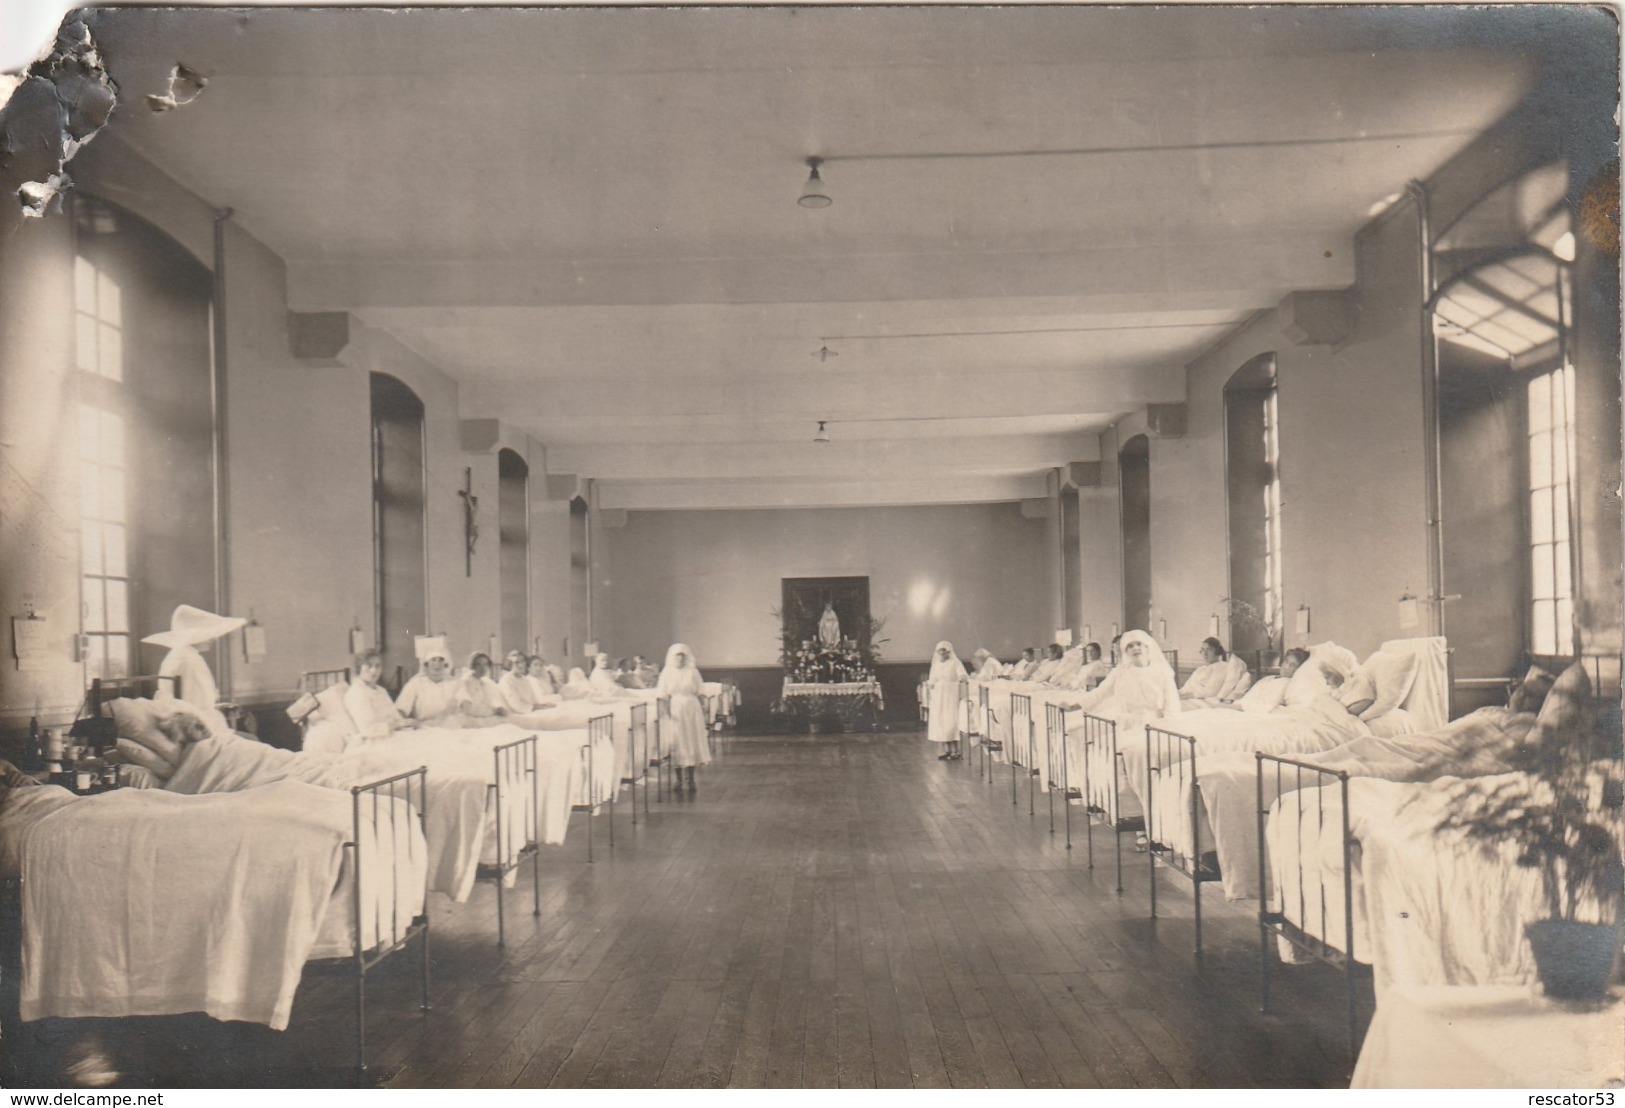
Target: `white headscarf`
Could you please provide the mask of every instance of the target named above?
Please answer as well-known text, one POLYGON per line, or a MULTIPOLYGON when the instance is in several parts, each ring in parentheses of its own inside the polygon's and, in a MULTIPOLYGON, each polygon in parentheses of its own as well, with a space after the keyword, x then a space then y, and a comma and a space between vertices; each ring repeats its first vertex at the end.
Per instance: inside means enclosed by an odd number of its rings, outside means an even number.
POLYGON ((609 655, 602 653, 595 656, 593 669, 589 682, 596 695, 618 696, 625 691, 619 683, 609 655))
POLYGON ((559 694, 565 699, 580 699, 585 698, 591 693, 591 687, 585 674, 581 668, 575 667, 570 670, 568 679, 560 689, 559 694))
POLYGON ((1155 640, 1147 632, 1136 630, 1123 635, 1119 644, 1123 660, 1097 689, 1085 695, 1079 702, 1087 711, 1101 705, 1102 710, 1125 717, 1152 718, 1181 711, 1178 690, 1173 670, 1155 640), (1146 648, 1148 661, 1145 666, 1137 666, 1128 658, 1128 648, 1137 642, 1146 648))
POLYGON ((933 650, 929 680, 933 683, 942 680, 957 682, 966 680, 967 674, 963 664, 954 652, 951 642, 945 640, 939 642, 933 650), (942 650, 948 651, 948 658, 944 659, 939 655, 942 650))
POLYGON ((675 643, 669 647, 657 686, 658 692, 664 696, 683 695, 701 696, 703 690, 703 681, 692 649, 685 644, 675 643), (680 654, 688 656, 689 664, 684 667, 677 667, 676 659, 680 654))

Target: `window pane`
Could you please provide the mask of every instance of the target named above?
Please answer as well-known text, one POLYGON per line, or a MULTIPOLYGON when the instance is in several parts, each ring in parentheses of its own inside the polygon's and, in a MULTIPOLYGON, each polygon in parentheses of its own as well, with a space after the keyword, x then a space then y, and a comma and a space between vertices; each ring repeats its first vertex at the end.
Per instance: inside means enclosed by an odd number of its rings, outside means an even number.
POLYGON ((1554 568, 1555 572, 1554 595, 1559 598, 1570 598, 1573 594, 1571 575, 1571 545, 1565 541, 1554 545, 1553 550, 1554 568))
POLYGON ((101 320, 116 325, 121 324, 121 306, 120 291, 118 287, 105 272, 98 272, 98 293, 97 314, 101 320))
POLYGON ((95 270, 89 261, 82 256, 75 259, 75 302, 77 310, 94 315, 96 310, 95 293, 95 270))
POLYGON ((1528 387, 1528 425, 1531 433, 1551 428, 1550 383, 1548 376, 1541 376, 1530 380, 1528 387))
POLYGON ((91 635, 87 640, 86 667, 88 675, 92 677, 107 677, 112 675, 107 673, 106 654, 107 643, 103 637, 91 635))
POLYGON ((81 517, 87 519, 97 518, 100 514, 100 467, 92 463, 82 463, 81 468, 81 517))
POLYGON ((76 326, 76 338, 75 363, 78 368, 87 372, 96 373, 97 355, 96 339, 97 325, 94 317, 79 313, 75 318, 76 326))
POLYGON ((1552 450, 1552 435, 1543 431, 1531 436, 1529 442, 1529 465, 1530 471, 1529 482, 1531 488, 1539 488, 1552 485, 1553 474, 1551 454, 1552 450))
POLYGON ((129 631, 127 583, 121 580, 107 579, 105 583, 106 609, 106 630, 113 632, 125 632, 129 631))
POLYGON ((101 475, 101 508, 102 518, 112 521, 121 522, 125 519, 124 488, 124 479, 122 471, 103 468, 99 471, 101 475))
POLYGON ((115 412, 101 410, 99 422, 101 441, 101 458, 104 464, 122 468, 124 464, 124 418, 115 412))
POLYGON ((105 560, 105 573, 110 576, 128 577, 128 570, 126 552, 126 530, 124 526, 114 523, 100 524, 102 540, 103 556, 105 560))
POLYGON ((1538 599, 1552 598, 1555 594, 1553 555, 1553 547, 1549 545, 1539 545, 1532 548, 1532 564, 1531 595, 1538 599))
POLYGON ((117 329, 104 323, 98 326, 98 350, 97 367, 99 374, 111 380, 122 381, 122 349, 121 332, 117 329))
POLYGON ((1565 540, 1572 537, 1569 525, 1569 509, 1567 493, 1567 486, 1554 491, 1553 514, 1554 521, 1552 538, 1560 540, 1565 540))
POLYGON ((1573 607, 1571 599, 1557 600, 1554 633, 1554 649, 1550 652, 1558 654, 1570 654, 1573 650, 1573 607))
POLYGON ((1553 542, 1552 521, 1553 492, 1548 488, 1540 488, 1531 493, 1530 508, 1530 541, 1535 544, 1553 542))
POLYGON ((103 572, 103 549, 101 524, 93 522, 84 522, 81 526, 81 558, 82 572, 86 574, 99 574, 103 572))
POLYGON ((130 676, 130 638, 125 635, 111 635, 106 638, 106 676, 110 678, 118 678, 130 676))
POLYGON ((79 410, 80 458, 94 462, 100 458, 101 442, 99 411, 92 406, 81 404, 79 410))
POLYGON ((1548 600, 1540 600, 1533 604, 1532 652, 1538 655, 1552 655, 1558 653, 1556 638, 1554 631, 1555 611, 1555 602, 1548 600))
POLYGON ((99 632, 105 630, 105 596, 102 579, 93 577, 83 579, 84 627, 85 632, 99 632))

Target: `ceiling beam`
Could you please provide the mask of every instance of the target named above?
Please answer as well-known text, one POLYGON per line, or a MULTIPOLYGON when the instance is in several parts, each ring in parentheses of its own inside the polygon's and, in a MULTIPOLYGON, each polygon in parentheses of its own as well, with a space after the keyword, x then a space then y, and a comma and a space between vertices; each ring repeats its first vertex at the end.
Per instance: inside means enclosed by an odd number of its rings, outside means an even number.
POLYGON ((989 476, 964 475, 951 478, 886 479, 855 481, 602 481, 595 484, 600 508, 639 510, 692 510, 699 509, 843 507, 1008 502, 1044 495, 1044 473, 1021 475, 989 476))
POLYGON ((1220 288, 1244 293, 1251 307, 1271 306, 1292 289, 1346 287, 1356 278, 1350 249, 1326 250, 1285 229, 1263 234, 1219 233, 1204 241, 1153 233, 1122 244, 1070 250, 954 251, 901 254, 711 258, 576 258, 532 259, 289 261, 289 303, 299 311, 384 307, 812 303, 878 302, 1138 293, 1207 293, 1220 288))
POLYGON ((726 479, 732 477, 862 479, 940 475, 984 473, 1012 473, 1044 469, 1076 459, 1097 456, 1098 438, 1093 434, 981 437, 938 439, 839 441, 837 424, 829 444, 813 443, 813 424, 801 440, 781 443, 624 443, 605 445, 558 445, 549 448, 549 464, 596 479, 670 478, 726 479))
POLYGON ((764 374, 748 378, 661 377, 630 379, 608 373, 588 378, 521 382, 474 380, 461 382, 459 397, 464 417, 495 416, 530 428, 545 442, 548 437, 540 430, 549 420, 608 419, 631 410, 677 416, 705 416, 727 411, 745 419, 802 418, 815 420, 966 419, 1063 413, 1112 417, 1151 403, 1177 403, 1185 400, 1185 374, 1182 364, 1150 368, 1077 369, 1024 373, 946 372, 930 369, 896 373, 831 372, 814 368, 795 374, 764 374))

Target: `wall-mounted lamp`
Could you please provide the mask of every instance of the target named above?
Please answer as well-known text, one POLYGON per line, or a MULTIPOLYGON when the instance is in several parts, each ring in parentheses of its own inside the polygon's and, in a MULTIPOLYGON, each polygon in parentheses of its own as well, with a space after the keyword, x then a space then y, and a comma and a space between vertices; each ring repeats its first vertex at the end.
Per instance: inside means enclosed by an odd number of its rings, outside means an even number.
POLYGON ((832 199, 825 191, 819 168, 823 160, 817 157, 808 157, 806 163, 810 169, 809 176, 797 202, 800 206, 811 209, 820 209, 828 207, 833 203, 832 199))
POLYGON ((826 428, 826 421, 818 421, 818 429, 813 441, 816 444, 829 444, 831 440, 826 428))

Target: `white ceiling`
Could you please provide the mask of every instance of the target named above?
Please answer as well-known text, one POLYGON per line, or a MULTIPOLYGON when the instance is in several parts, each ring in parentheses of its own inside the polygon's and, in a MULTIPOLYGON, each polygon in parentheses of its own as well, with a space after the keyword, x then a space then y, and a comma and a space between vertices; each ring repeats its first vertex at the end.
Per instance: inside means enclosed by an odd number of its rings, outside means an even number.
POLYGON ((1532 83, 1532 63, 1386 9, 849 8, 253 11, 148 9, 102 10, 95 28, 125 101, 113 124, 126 140, 284 256, 295 308, 350 311, 416 350, 458 381, 465 416, 498 416, 548 444, 548 469, 597 479, 603 504, 629 507, 932 502, 1041 496, 1047 468, 1096 457, 1098 430, 1145 403, 1183 400, 1183 366, 1241 321, 1295 289, 1343 287, 1353 281, 1352 235, 1384 198, 1434 169, 1515 104, 1532 83), (161 115, 139 106, 179 61, 210 76, 197 102, 161 115), (824 157, 829 209, 795 205, 811 155, 824 157), (830 420, 831 445, 811 444, 817 419, 830 420))

